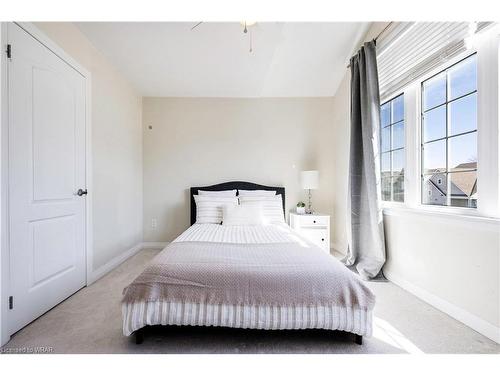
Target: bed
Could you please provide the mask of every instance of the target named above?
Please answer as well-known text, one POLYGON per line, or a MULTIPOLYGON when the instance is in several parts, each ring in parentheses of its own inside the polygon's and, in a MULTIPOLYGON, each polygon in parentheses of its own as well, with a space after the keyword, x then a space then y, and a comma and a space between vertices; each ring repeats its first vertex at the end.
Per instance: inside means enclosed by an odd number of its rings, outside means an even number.
POLYGON ((206 191, 247 190, 272 191, 281 196, 284 216, 285 200, 285 189, 238 181, 203 187, 190 188, 191 202, 191 226, 157 255, 140 275, 125 289, 122 302, 123 332, 125 336, 135 335, 137 344, 142 342, 144 328, 148 326, 166 325, 189 326, 210 326, 268 330, 311 329, 340 330, 350 332, 354 335, 356 343, 361 344, 363 336, 368 337, 372 335, 372 312, 376 298, 360 278, 337 260, 300 236, 284 223, 249 226, 228 226, 217 224, 197 224, 195 198, 200 190, 206 191))

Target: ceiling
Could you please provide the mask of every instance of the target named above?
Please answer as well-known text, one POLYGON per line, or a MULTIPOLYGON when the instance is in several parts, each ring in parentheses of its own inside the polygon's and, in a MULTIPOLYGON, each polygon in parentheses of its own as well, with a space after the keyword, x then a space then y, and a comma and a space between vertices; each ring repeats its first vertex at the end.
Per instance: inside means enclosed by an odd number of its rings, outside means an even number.
POLYGON ((241 23, 205 22, 190 30, 198 22, 162 22, 156 23, 122 22, 75 23, 98 50, 112 62, 143 96, 180 97, 310 97, 333 96, 345 72, 347 60, 371 24, 364 22, 334 23, 287 23, 277 22, 259 23, 249 27, 250 32, 244 35, 241 23), (253 51, 249 52, 251 31, 253 51))

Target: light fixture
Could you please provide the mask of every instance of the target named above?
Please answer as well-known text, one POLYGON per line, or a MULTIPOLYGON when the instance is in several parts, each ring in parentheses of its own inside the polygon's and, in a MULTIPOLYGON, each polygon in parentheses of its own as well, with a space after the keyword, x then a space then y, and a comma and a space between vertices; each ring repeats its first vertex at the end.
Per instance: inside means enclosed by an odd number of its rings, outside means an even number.
MULTIPOLYGON (((249 29, 250 26, 253 26, 258 22, 254 21, 240 21, 240 24, 244 27, 243 32, 245 34, 249 33, 249 53, 253 52, 253 46, 252 29, 249 29)), ((204 23, 203 21, 199 21, 191 27, 191 31, 199 27, 200 25, 204 23)))
POLYGON ((306 171, 301 171, 300 176, 300 183, 302 188, 308 190, 308 208, 306 213, 311 214, 313 213, 312 205, 311 200, 312 197, 311 190, 318 189, 319 183, 319 172, 316 170, 310 170, 306 171))
MULTIPOLYGON (((246 34, 247 34, 249 30, 248 27, 255 25, 257 23, 254 21, 241 21, 240 23, 244 26, 243 33, 246 34)), ((250 28, 249 39, 249 52, 252 53, 253 51, 253 41, 251 29, 250 28)))
POLYGON ((243 32, 246 33, 248 32, 248 27, 252 26, 256 24, 256 21, 241 21, 240 24, 244 26, 244 28, 243 32))

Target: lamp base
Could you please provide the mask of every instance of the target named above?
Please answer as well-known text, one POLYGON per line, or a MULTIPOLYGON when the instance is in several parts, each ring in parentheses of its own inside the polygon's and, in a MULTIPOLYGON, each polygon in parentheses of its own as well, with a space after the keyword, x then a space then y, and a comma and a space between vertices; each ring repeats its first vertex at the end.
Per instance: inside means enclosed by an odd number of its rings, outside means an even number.
POLYGON ((308 189, 308 208, 306 210, 306 214, 313 214, 314 212, 314 210, 312 208, 312 202, 311 204, 312 198, 311 189, 308 189))

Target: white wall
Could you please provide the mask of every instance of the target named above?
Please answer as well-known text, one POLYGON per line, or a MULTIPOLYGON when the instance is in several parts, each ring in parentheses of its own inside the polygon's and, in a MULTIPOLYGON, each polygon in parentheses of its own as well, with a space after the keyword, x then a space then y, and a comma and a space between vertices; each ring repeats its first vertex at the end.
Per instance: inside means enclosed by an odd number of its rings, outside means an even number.
POLYGON ((38 23, 34 24, 92 74, 92 145, 93 173, 92 177, 93 221, 93 270, 97 269, 142 241, 142 154, 141 97, 134 89, 92 45, 84 35, 72 23, 38 23))
POLYGON ((331 214, 333 206, 333 168, 334 152, 331 142, 333 135, 333 111, 331 98, 230 99, 218 98, 143 98, 144 153, 144 241, 171 241, 189 226, 189 187, 209 185, 232 180, 243 180, 267 185, 286 186, 286 207, 291 210, 298 200, 306 200, 306 195, 299 185, 299 171, 303 169, 318 169, 320 173, 320 189, 313 192, 313 206, 319 211, 331 214), (155 231, 151 227, 151 221, 154 217, 159 225, 155 231))
POLYGON ((331 220, 332 231, 331 240, 333 248, 337 251, 345 254, 347 247, 347 234, 346 230, 348 174, 349 160, 350 122, 350 95, 349 88, 350 76, 348 71, 341 82, 333 101, 333 106, 334 110, 332 146, 334 154, 333 158, 334 178, 333 216, 331 220))
MULTIPOLYGON (((409 210, 393 210, 391 215, 384 215, 388 258, 384 270, 388 278, 432 304, 491 338, 498 334, 500 323, 500 223, 493 221, 480 222, 476 219, 454 218, 444 215, 430 215, 409 210)), ((332 141, 334 168, 334 210, 332 240, 335 250, 345 254, 347 245, 346 240, 346 199, 348 175, 350 94, 349 89, 350 73, 348 70, 333 100, 334 114, 334 129, 332 141)), ((384 23, 375 23, 368 32, 365 40, 371 39, 384 27, 384 23)))
POLYGON ((408 212, 400 210, 394 210, 384 214, 388 256, 384 271, 387 277, 424 299, 435 298, 441 299, 437 303, 443 304, 446 312, 470 325, 484 334, 494 337, 495 327, 500 327, 500 222, 492 220, 452 218, 430 214, 408 212), (447 303, 454 306, 445 306, 447 303))

